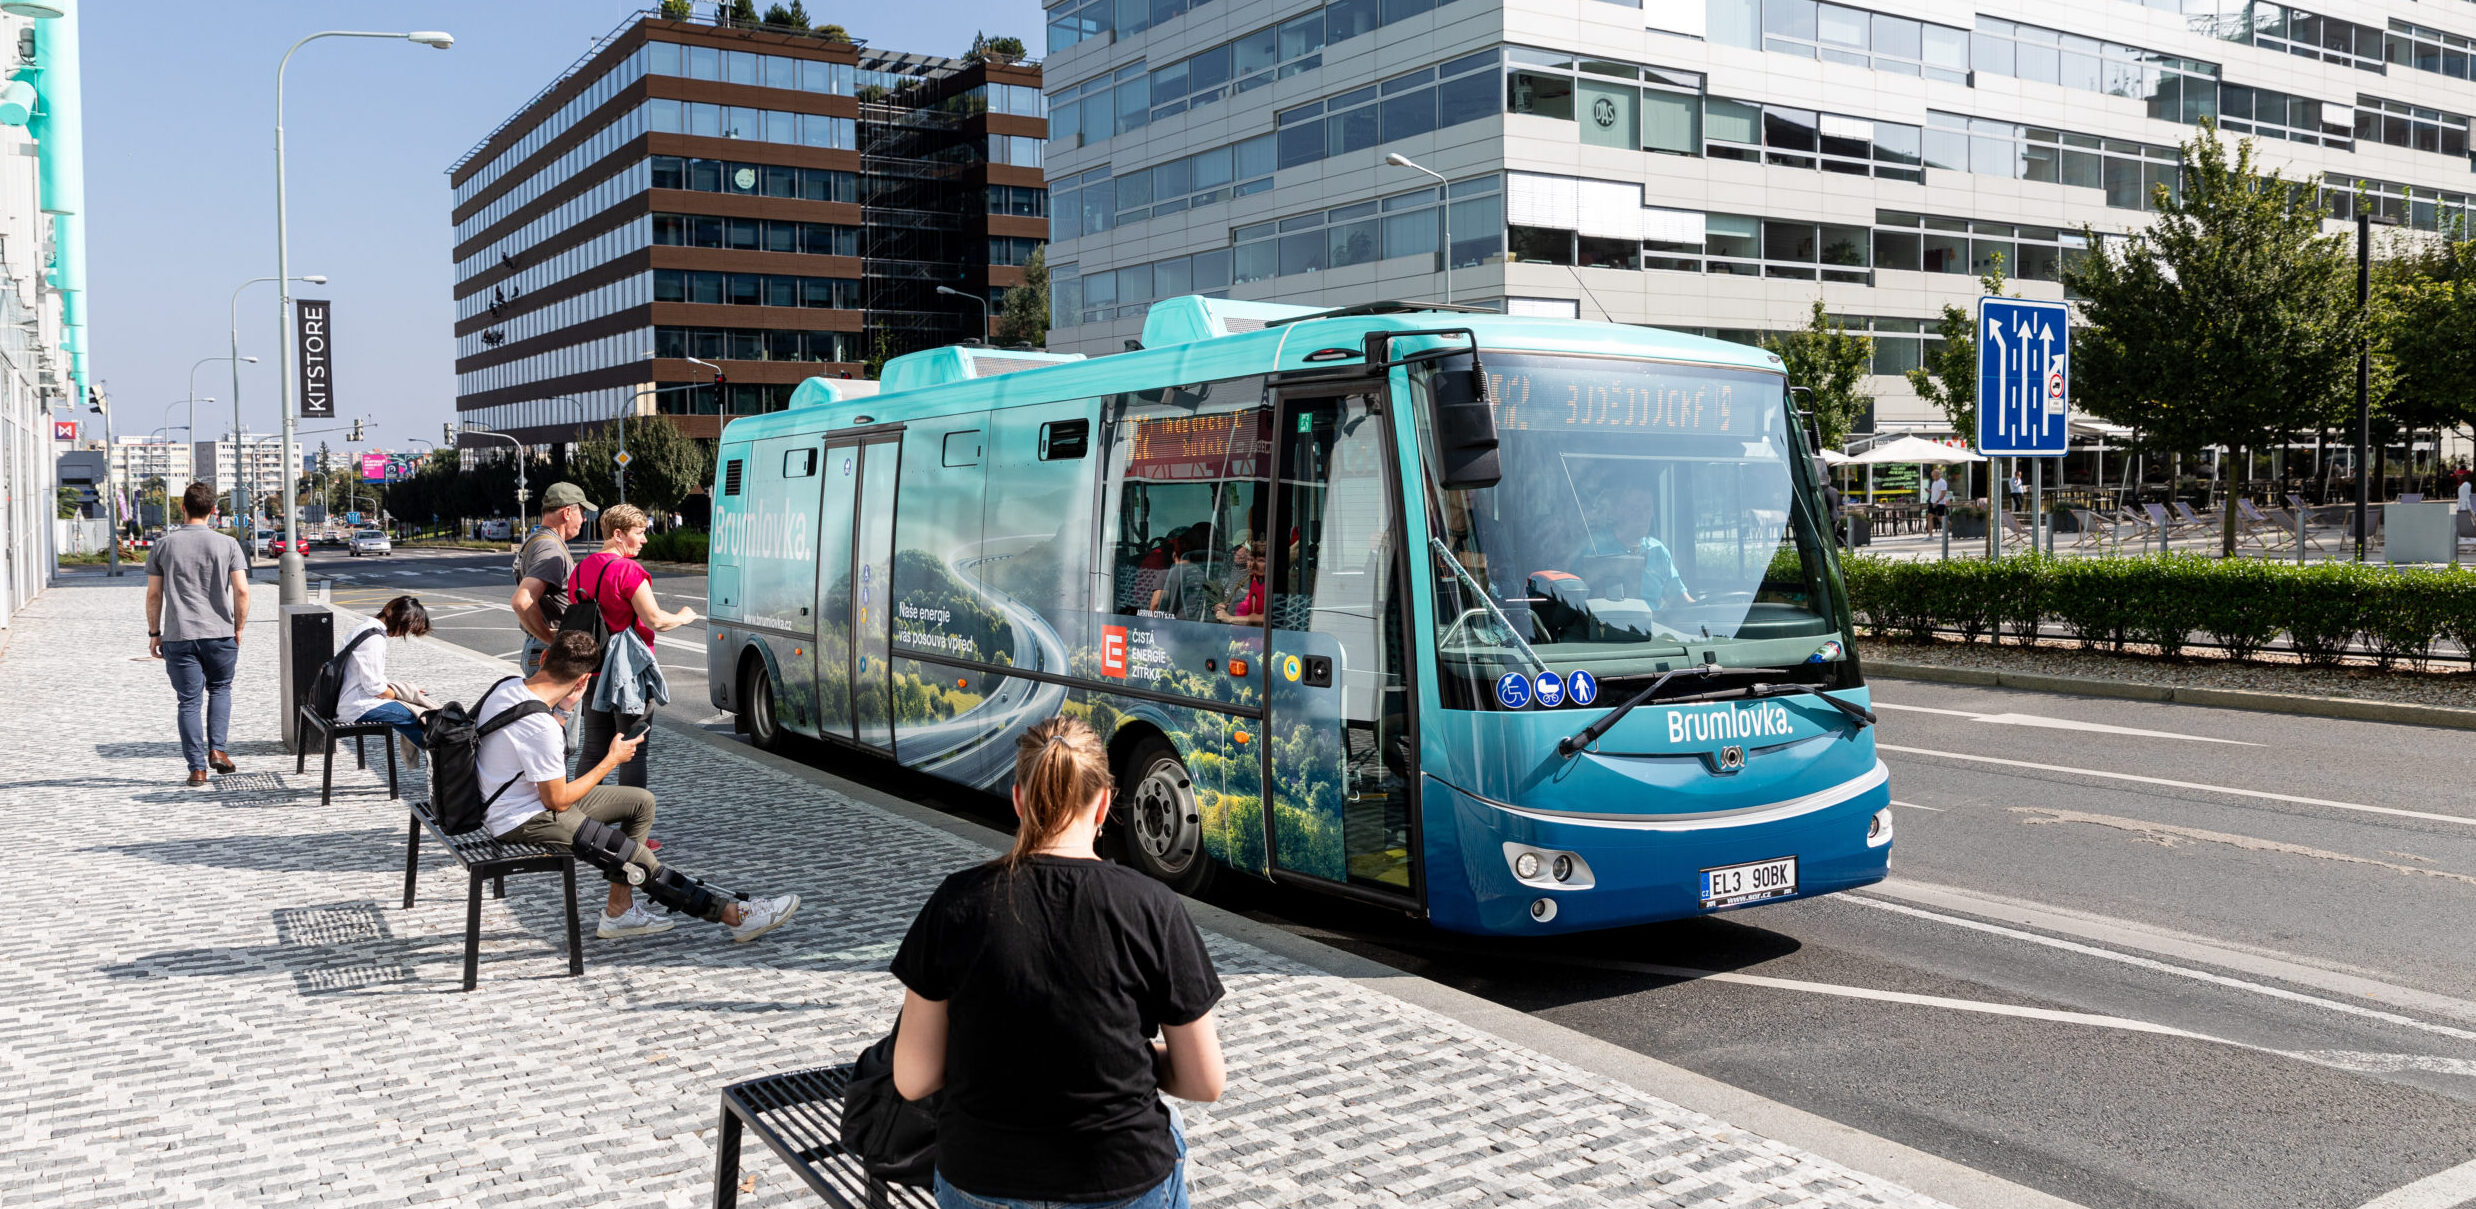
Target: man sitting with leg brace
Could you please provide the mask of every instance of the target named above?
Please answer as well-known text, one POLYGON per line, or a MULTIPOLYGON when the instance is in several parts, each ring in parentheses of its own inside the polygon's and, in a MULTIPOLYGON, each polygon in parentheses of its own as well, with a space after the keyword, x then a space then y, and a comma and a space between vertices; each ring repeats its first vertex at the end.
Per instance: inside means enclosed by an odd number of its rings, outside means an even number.
POLYGON ((484 829, 501 840, 572 847, 578 858, 603 870, 611 882, 606 909, 597 922, 597 937, 608 939, 666 931, 676 923, 634 904, 632 886, 641 884, 659 906, 728 925, 736 941, 750 941, 788 920, 800 905, 797 894, 742 902, 663 866, 645 846, 655 814, 655 796, 645 789, 599 783, 633 754, 642 737, 618 736, 600 763, 567 779, 563 730, 555 713, 575 710, 601 663, 599 648, 589 633, 558 632, 531 678, 502 680, 476 707, 475 717, 487 720, 535 701, 542 706, 481 737, 475 765, 484 792, 497 791, 487 810, 484 829))

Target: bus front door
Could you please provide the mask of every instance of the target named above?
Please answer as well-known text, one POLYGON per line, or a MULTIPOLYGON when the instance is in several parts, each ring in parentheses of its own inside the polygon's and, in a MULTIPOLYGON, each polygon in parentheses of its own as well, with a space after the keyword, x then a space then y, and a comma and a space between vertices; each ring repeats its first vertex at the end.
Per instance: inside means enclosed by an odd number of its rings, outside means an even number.
POLYGON ((1400 526, 1388 424, 1377 406, 1379 393, 1335 394, 1329 389, 1282 399, 1276 423, 1277 468, 1272 529, 1263 538, 1269 563, 1263 598, 1268 632, 1267 806, 1276 869, 1414 902, 1419 895, 1413 720, 1403 638, 1406 597, 1400 566, 1400 526))
POLYGON ((817 578, 820 620, 816 645, 820 733, 886 750, 892 745, 888 701, 890 628, 887 589, 892 559, 893 515, 899 440, 891 437, 826 445, 819 527, 817 578))

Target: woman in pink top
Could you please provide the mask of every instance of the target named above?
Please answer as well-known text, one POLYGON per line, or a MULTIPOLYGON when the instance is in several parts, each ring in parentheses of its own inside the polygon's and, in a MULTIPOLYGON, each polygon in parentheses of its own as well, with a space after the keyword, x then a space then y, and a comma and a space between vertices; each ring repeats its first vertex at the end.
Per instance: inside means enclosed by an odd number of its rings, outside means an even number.
MULTIPOLYGON (((693 607, 670 612, 658 606, 648 573, 635 561, 646 541, 648 520, 640 509, 623 503, 604 510, 599 517, 605 540, 602 550, 580 561, 571 573, 569 583, 570 601, 592 601, 600 608, 604 624, 614 636, 630 630, 651 650, 657 633, 697 620, 693 607)), ((645 716, 584 707, 580 738, 583 767, 596 767, 608 750, 614 737, 635 728, 645 716)), ((616 784, 642 788, 646 786, 648 742, 614 773, 616 784)))
POLYGON ((1238 571, 1247 576, 1247 586, 1234 613, 1225 605, 1215 605, 1216 618, 1224 623, 1253 626, 1262 624, 1265 612, 1262 545, 1259 540, 1249 539, 1233 549, 1233 560, 1238 571))

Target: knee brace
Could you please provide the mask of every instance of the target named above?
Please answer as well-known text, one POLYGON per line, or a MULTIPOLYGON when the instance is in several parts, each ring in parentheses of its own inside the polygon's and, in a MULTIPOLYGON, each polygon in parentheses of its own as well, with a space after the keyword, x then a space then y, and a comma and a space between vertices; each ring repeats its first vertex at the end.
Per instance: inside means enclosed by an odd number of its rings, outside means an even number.
POLYGON ((643 887, 648 897, 668 910, 710 922, 720 922, 727 897, 698 880, 665 866, 645 880, 643 887))
POLYGON ((648 876, 647 868, 632 861, 639 847, 621 828, 602 821, 588 818, 580 823, 570 845, 576 857, 602 871, 609 880, 634 885, 644 884, 648 876))

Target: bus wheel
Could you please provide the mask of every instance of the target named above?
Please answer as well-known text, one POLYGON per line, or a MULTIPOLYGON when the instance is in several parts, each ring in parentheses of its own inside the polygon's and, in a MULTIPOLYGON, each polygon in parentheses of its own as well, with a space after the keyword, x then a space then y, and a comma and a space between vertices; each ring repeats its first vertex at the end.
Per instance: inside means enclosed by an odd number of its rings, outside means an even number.
POLYGON ((1214 862, 1204 851, 1200 809, 1189 774, 1172 745, 1160 737, 1152 737, 1139 744, 1120 769, 1117 822, 1127 860, 1136 868, 1184 894, 1198 894, 1210 883, 1214 862))
POLYGON ((780 751, 784 745, 785 733, 780 723, 775 690, 770 674, 761 658, 750 657, 746 662, 742 677, 741 714, 752 743, 764 751, 780 751))

